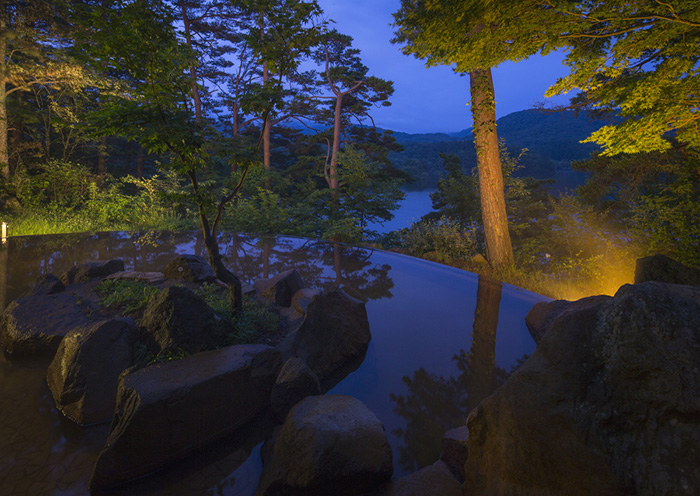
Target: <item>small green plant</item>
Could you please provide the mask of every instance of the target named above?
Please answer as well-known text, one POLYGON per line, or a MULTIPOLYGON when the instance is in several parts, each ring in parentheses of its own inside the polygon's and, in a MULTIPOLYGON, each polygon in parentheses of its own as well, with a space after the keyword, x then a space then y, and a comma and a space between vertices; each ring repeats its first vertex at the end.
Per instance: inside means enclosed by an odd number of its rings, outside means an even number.
POLYGON ((128 280, 124 279, 109 279, 103 281, 95 287, 95 291, 100 298, 100 303, 108 308, 117 308, 121 309, 126 313, 132 313, 144 308, 151 297, 159 292, 159 288, 141 281, 128 280))
POLYGON ((276 330, 279 325, 279 317, 264 304, 254 300, 248 296, 244 296, 242 311, 235 316, 231 308, 227 290, 215 284, 205 284, 195 291, 220 317, 232 323, 233 331, 227 336, 226 345, 254 343, 259 340, 260 336, 272 330, 276 330))
POLYGON ((243 344, 256 342, 260 336, 272 330, 277 330, 279 323, 279 317, 264 304, 256 301, 248 297, 244 297, 242 312, 235 316, 233 320, 234 328, 233 334, 229 336, 230 344, 243 344))

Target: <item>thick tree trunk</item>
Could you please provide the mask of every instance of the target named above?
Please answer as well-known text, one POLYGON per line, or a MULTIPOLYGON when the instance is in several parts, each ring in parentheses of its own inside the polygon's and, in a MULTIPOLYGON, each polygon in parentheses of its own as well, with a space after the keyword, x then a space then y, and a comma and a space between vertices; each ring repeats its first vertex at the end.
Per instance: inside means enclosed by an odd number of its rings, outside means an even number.
POLYGON ((473 120, 473 130, 477 159, 483 224, 487 258, 494 267, 505 267, 514 265, 514 260, 507 218, 504 194, 504 186, 496 126, 495 103, 491 68, 483 70, 475 70, 470 73, 470 84, 473 120))

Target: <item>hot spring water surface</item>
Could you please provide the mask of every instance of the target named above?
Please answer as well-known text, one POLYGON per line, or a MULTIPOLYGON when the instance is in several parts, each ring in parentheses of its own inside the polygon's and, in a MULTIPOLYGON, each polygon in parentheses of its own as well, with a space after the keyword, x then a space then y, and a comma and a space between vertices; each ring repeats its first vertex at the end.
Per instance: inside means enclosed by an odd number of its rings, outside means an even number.
MULTIPOLYGON (((222 235, 220 243, 228 265, 247 283, 296 267, 309 286, 328 289, 336 285, 365 300, 372 338, 363 364, 328 392, 351 395, 364 402, 384 424, 394 454, 394 477, 399 477, 435 462, 440 454, 440 440, 445 430, 463 424, 468 412, 504 380, 536 346, 523 323, 526 313, 542 296, 441 265, 383 251, 288 237, 266 238, 243 235, 222 235)), ((80 429, 56 410, 45 380, 47 360, 16 360, 0 352, 0 493, 23 495, 85 495, 93 465, 110 429, 108 424, 80 429)), ((161 270, 174 254, 194 253, 204 255, 202 237, 195 233, 148 233, 134 234, 113 232, 90 235, 35 236, 10 238, 0 251, 0 303, 5 306, 32 285, 39 275, 50 272, 59 275, 72 266, 86 261, 122 258, 128 270, 161 270)), ((261 471, 260 446, 267 434, 266 428, 253 425, 163 470, 116 490, 113 494, 174 495, 206 494, 225 495, 253 495, 261 471)))

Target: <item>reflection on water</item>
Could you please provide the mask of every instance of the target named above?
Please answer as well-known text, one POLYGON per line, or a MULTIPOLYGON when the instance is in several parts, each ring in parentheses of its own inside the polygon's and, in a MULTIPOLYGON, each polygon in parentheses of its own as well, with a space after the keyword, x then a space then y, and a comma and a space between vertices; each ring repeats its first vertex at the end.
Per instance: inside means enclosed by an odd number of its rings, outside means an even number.
MULTIPOLYGON (((366 302, 373 337, 363 364, 329 392, 350 395, 362 400, 384 424, 394 451, 395 477, 436 461, 442 432, 449 427, 462 424, 470 408, 493 389, 534 345, 524 325, 524 316, 540 296, 506 285, 495 284, 469 273, 404 256, 369 249, 289 237, 267 238, 227 233, 221 237, 221 250, 230 266, 247 284, 295 267, 311 287, 328 289, 339 285, 366 302)), ((106 438, 108 425, 80 429, 57 413, 44 379, 47 362, 10 359, 0 354, 0 487, 12 494, 84 494, 97 455, 106 438)), ((128 270, 162 270, 174 253, 206 254, 199 233, 102 233, 98 234, 10 238, 0 254, 0 297, 6 304, 27 289, 41 273, 59 273, 87 260, 122 258, 128 270)), ((262 421, 157 474, 120 489, 116 494, 194 494, 253 495, 261 469, 259 446, 271 427, 262 421)))
POLYGON ((402 380, 408 389, 408 395, 390 394, 397 414, 405 419, 407 427, 395 429, 394 434, 403 439, 403 445, 398 447, 400 464, 403 470, 411 472, 431 464, 440 456, 442 435, 448 430, 465 424, 467 414, 506 380, 510 374, 527 356, 522 357, 509 372, 498 366, 496 360, 496 339, 503 284, 479 275, 476 305, 473 322, 470 349, 468 353, 462 348, 452 359, 460 374, 446 377, 430 373, 421 367, 410 376, 404 376, 402 380))

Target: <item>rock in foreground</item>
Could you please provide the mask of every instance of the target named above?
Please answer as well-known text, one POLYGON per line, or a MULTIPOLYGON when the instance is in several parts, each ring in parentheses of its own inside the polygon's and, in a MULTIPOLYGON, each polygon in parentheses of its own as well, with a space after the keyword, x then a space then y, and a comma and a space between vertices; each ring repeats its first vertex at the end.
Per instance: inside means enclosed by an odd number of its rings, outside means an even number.
POLYGON ((348 396, 331 395, 307 397, 294 407, 271 442, 264 447, 264 468, 256 495, 327 494, 360 494, 375 489, 390 478, 393 470, 391 450, 383 426, 372 412, 361 401, 348 396))
POLYGON ((133 349, 139 333, 138 328, 131 318, 102 321, 72 330, 63 339, 47 372, 47 381, 58 409, 75 422, 85 425, 110 420, 114 412, 119 375, 134 364, 133 349))
POLYGON ((98 459, 90 483, 92 489, 115 485, 150 473, 247 423, 268 406, 271 388, 282 365, 279 353, 270 347, 262 345, 239 345, 201 353, 176 361, 146 367, 121 378, 112 430, 98 459))
POLYGON ((700 287, 649 282, 622 286, 613 299, 603 300, 585 311, 593 314, 582 320, 576 312, 561 314, 553 323, 530 358, 513 374, 505 385, 484 401, 468 417, 469 434, 465 489, 466 494, 549 495, 697 495, 700 487, 700 304, 700 287))
POLYGON ((0 344, 5 348, 7 352, 16 356, 53 355, 56 351, 63 337, 73 329, 89 324, 89 320, 84 314, 75 297, 65 292, 59 292, 54 294, 31 294, 18 298, 10 303, 4 311, 0 325, 0 344))

